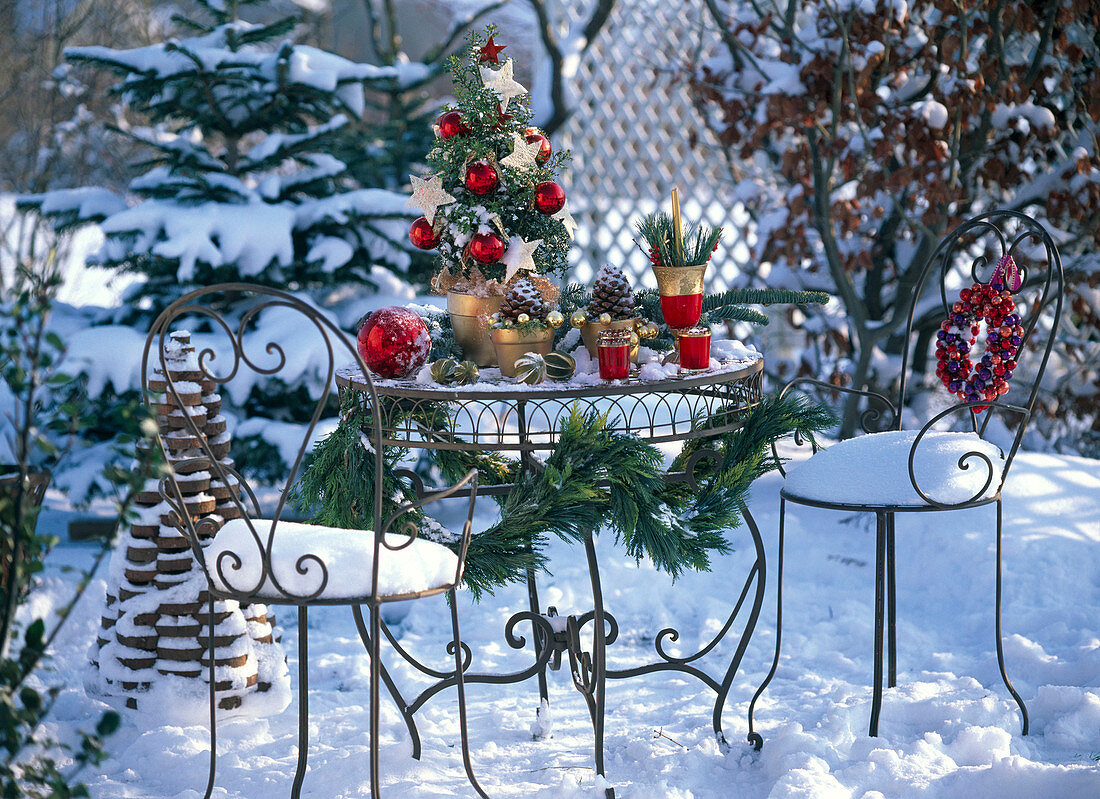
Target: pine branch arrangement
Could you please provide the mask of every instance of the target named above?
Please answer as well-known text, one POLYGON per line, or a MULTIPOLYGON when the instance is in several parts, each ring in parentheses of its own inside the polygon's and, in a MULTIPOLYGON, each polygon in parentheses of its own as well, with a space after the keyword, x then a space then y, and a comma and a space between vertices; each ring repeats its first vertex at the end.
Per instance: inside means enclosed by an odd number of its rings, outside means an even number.
POLYGON ((701 223, 692 223, 683 235, 683 252, 677 248, 673 220, 671 216, 663 212, 654 212, 638 222, 636 227, 648 247, 646 254, 654 265, 675 267, 698 266, 707 263, 717 249, 722 233, 722 228, 701 223))

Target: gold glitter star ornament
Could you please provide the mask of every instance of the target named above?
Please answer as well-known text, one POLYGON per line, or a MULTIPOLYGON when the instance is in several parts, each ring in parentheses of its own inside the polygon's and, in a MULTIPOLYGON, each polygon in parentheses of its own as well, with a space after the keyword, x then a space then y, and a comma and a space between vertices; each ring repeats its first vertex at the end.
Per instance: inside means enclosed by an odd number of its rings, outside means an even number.
POLYGON ((559 211, 552 215, 552 218, 559 220, 565 228, 568 235, 571 240, 575 238, 575 232, 578 226, 575 220, 569 211, 568 206, 568 200, 567 200, 559 211))
POLYGON ((518 170, 535 168, 537 164, 536 160, 542 145, 538 142, 528 143, 524 137, 514 133, 513 138, 513 151, 499 162, 503 165, 518 170))
POLYGON ((533 256, 535 250, 543 243, 541 239, 526 241, 521 236, 513 236, 509 240, 506 252, 501 261, 506 267, 505 283, 510 281, 514 275, 520 271, 537 271, 533 256))
POLYGON ((414 207, 422 209, 429 223, 434 225, 436 211, 441 207, 454 202, 456 198, 443 189, 441 176, 434 175, 428 178, 420 178, 416 176, 409 176, 414 191, 406 204, 409 207, 414 207))
POLYGON ((528 93, 527 89, 513 79, 514 62, 509 58, 498 71, 488 67, 480 67, 480 74, 484 85, 498 95, 501 101, 501 112, 506 111, 509 99, 528 93))

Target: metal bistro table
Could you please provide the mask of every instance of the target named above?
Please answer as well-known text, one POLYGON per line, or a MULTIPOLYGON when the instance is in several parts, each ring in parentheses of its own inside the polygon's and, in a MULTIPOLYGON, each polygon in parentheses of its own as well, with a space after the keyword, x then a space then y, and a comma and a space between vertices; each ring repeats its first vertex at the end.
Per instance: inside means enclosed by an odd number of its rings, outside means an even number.
MULTIPOLYGON (((759 359, 726 362, 706 372, 652 381, 637 378, 594 385, 549 382, 528 387, 499 377, 496 369, 483 369, 481 381, 470 386, 448 387, 403 380, 374 379, 383 406, 382 445, 425 450, 517 451, 523 472, 531 472, 542 467, 536 453, 553 451, 559 436, 558 419, 576 404, 583 411, 596 409, 618 419, 613 429, 643 437, 653 443, 680 442, 724 433, 739 428, 745 411, 761 400, 763 361, 759 359), (434 423, 424 426, 409 421, 410 410, 434 423)), ((741 511, 755 548, 755 558, 729 616, 715 637, 695 653, 677 656, 666 651, 666 643, 678 641, 679 632, 669 626, 653 636, 656 658, 651 664, 627 669, 607 668, 605 649, 618 637, 618 622, 604 607, 599 572, 591 531, 584 540, 594 607, 582 613, 560 617, 556 608, 540 606, 536 574, 529 570, 526 576, 530 610, 514 613, 504 625, 505 640, 514 650, 527 647, 527 639, 515 631, 523 623, 531 624, 534 661, 529 667, 512 673, 467 673, 473 653, 464 651, 465 683, 511 684, 537 678, 542 707, 548 707, 547 670, 558 670, 565 655, 575 688, 584 696, 594 729, 595 771, 604 777, 604 734, 605 680, 629 678, 666 670, 692 675, 716 693, 711 722, 721 745, 726 746, 721 719, 725 701, 759 616, 764 592, 765 554, 757 526, 745 506, 741 511), (734 626, 752 590, 752 602, 737 645, 720 679, 711 676, 698 662, 716 648, 734 626), (582 628, 593 624, 590 648, 582 642, 582 628)), ((381 676, 404 718, 412 740, 413 757, 419 759, 421 746, 414 716, 435 693, 455 684, 454 673, 434 670, 412 656, 384 624, 381 629, 399 655, 420 672, 437 681, 407 702, 383 663, 381 676)), ((718 465, 719 453, 705 447, 692 455, 683 472, 667 473, 663 479, 696 485, 697 477, 718 465)), ((338 371, 336 381, 341 390, 367 390, 357 368, 338 371)), ((404 471, 420 497, 447 487, 425 485, 414 472, 404 471)), ((353 608, 360 637, 370 650, 371 641, 360 607, 353 608)), ((514 485, 479 486, 478 494, 506 495, 514 485)), ((605 795, 614 797, 613 787, 605 795)))

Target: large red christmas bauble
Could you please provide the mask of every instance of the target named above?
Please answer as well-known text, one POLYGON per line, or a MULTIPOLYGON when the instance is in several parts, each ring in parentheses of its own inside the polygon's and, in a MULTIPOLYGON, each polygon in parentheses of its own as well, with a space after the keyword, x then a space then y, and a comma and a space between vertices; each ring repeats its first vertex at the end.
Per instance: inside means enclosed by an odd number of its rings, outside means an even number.
POLYGON ((465 184, 468 190, 477 195, 485 195, 495 190, 500 182, 496 169, 486 160, 473 161, 468 167, 465 179, 465 184))
POLYGON ((550 215, 557 213, 564 205, 566 199, 564 189, 554 181, 546 181, 536 185, 534 203, 537 210, 543 214, 550 215))
POLYGON ((540 164, 545 163, 550 157, 552 153, 552 147, 550 142, 537 128, 529 127, 525 131, 525 136, 526 140, 529 144, 533 144, 537 142, 540 146, 540 150, 536 156, 536 162, 540 164))
POLYGON ((431 349, 431 338, 426 326, 418 314, 406 308, 398 306, 387 306, 370 314, 358 332, 357 339, 358 351, 370 371, 383 378, 402 378, 410 376, 426 363, 431 349))
POLYGON ((477 262, 484 265, 495 263, 503 257, 505 250, 504 241, 494 233, 477 233, 472 236, 467 248, 469 255, 477 262))
POLYGON ((451 111, 443 114, 438 120, 439 134, 441 138, 448 138, 459 135, 464 135, 468 132, 468 128, 463 121, 459 111, 451 111))
POLYGON ((424 250, 432 250, 440 244, 441 237, 435 233, 432 226, 425 217, 420 217, 412 223, 409 232, 410 241, 418 248, 424 250))

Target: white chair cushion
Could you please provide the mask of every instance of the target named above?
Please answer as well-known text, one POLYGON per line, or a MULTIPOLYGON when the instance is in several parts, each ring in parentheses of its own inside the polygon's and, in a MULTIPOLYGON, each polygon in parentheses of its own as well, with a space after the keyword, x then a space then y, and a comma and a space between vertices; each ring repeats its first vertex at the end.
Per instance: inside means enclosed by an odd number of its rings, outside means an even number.
MULTIPOLYGON (((929 504, 914 489, 908 472, 908 458, 918 431, 892 431, 867 435, 843 441, 817 453, 788 472, 783 492, 794 498, 828 503, 883 506, 925 506, 929 504)), ((921 439, 914 460, 914 473, 921 490, 934 501, 945 504, 965 503, 981 491, 989 474, 989 468, 980 457, 967 458, 965 469, 959 467, 959 458, 969 452, 978 452, 988 456, 995 470, 989 485, 982 493, 982 499, 996 495, 1003 474, 1004 456, 998 447, 972 433, 928 432, 921 439)))
MULTIPOLYGON (((317 555, 328 570, 328 582, 316 599, 343 599, 371 595, 374 532, 280 521, 275 529, 271 561, 275 579, 286 593, 282 593, 268 578, 255 594, 268 599, 311 596, 322 583, 322 568, 310 558, 301 564, 306 574, 299 574, 296 566, 299 558, 308 554, 317 555)), ((421 592, 450 586, 454 582, 458 556, 441 544, 418 538, 405 548, 395 551, 381 548, 377 595, 382 596, 421 592)), ((225 524, 206 548, 205 556, 214 586, 220 590, 251 591, 259 582, 262 572, 260 550, 245 519, 233 519, 225 524), (233 570, 234 560, 228 556, 224 559, 222 569, 229 585, 218 574, 218 556, 224 552, 234 553, 242 559, 241 569, 233 570)), ((253 520, 256 531, 265 546, 272 524, 271 520, 253 520)), ((408 540, 404 535, 388 534, 385 541, 393 547, 408 540)))

